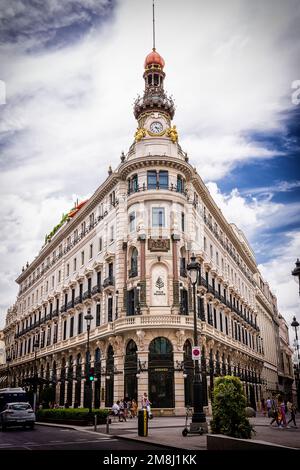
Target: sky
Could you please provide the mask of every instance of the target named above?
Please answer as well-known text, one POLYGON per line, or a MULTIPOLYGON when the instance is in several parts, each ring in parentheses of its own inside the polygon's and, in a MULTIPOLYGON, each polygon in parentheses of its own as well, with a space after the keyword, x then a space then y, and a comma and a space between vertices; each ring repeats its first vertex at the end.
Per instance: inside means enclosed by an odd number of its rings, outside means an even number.
MULTIPOLYGON (((137 124, 133 115, 133 101, 143 90, 143 61, 152 48, 152 0, 0 0, 0 192, 1 198, 0 329, 4 325, 6 310, 15 300, 18 288, 14 281, 27 261, 31 262, 42 247, 45 236, 78 199, 88 198, 106 178, 108 166, 117 167, 122 150, 126 153, 133 140, 137 124)), ((226 0, 156 0, 156 48, 165 60, 165 87, 175 100, 176 110, 174 122, 179 132, 179 141, 227 219, 242 229, 254 250, 259 269, 278 299, 279 310, 289 323, 295 314, 300 322, 298 287, 290 273, 300 252, 300 164, 300 68, 299 64, 300 34, 300 2, 296 0, 226 0)))

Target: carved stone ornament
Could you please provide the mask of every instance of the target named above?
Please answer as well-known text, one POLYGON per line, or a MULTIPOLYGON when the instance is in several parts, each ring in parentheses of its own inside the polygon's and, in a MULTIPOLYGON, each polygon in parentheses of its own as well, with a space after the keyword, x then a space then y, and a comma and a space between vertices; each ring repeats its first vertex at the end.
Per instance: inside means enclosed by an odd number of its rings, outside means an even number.
POLYGON ((177 338, 177 347, 178 351, 181 351, 184 343, 185 333, 185 331, 183 330, 177 330, 175 334, 177 338))
POLYGON ((148 249, 152 252, 166 252, 170 250, 170 240, 168 239, 156 238, 158 239, 151 238, 149 239, 148 240, 148 249))
POLYGON ((136 333, 137 337, 138 349, 141 351, 143 351, 145 347, 144 340, 146 335, 144 330, 137 330, 136 333))

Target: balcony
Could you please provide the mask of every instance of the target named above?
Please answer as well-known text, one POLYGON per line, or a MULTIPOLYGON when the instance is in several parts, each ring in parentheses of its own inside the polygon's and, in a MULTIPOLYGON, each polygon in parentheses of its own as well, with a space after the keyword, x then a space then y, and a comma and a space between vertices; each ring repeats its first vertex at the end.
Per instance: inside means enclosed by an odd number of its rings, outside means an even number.
POLYGON ((69 301, 67 304, 67 310, 74 308, 74 301, 69 301))
POLYGON ((63 305, 60 309, 60 313, 63 313, 67 311, 67 305, 63 305))
POLYGON ((56 308, 52 313, 52 317, 57 317, 58 315, 58 311, 56 308))
POLYGON ((138 272, 136 268, 129 270, 129 278, 137 277, 138 276, 138 272))
POLYGON ((91 298, 91 292, 92 291, 88 290, 84 292, 83 295, 83 301, 91 298))
POLYGON ((98 294, 96 293, 101 293, 102 290, 100 285, 98 285, 100 286, 96 285, 92 287, 91 294, 92 296, 98 294))
POLYGON ((105 288, 110 286, 114 286, 115 282, 115 281, 114 277, 110 277, 112 276, 105 278, 103 282, 103 287, 105 288))
POLYGON ((142 192, 148 191, 163 190, 170 191, 174 193, 181 194, 186 197, 188 196, 187 190, 178 188, 177 185, 171 184, 172 185, 160 184, 157 182, 156 186, 152 186, 148 187, 145 182, 143 185, 136 185, 128 190, 127 194, 129 195, 142 192))
POLYGON ((82 300, 82 296, 78 296, 75 298, 74 305, 76 305, 81 304, 83 299, 82 300))

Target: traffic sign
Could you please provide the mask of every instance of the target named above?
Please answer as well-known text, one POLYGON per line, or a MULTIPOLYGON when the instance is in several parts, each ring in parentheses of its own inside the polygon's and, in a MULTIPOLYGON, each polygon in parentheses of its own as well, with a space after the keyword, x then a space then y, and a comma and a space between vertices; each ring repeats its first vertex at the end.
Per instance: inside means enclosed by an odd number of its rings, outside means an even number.
POLYGON ((201 353, 200 348, 199 346, 196 346, 192 347, 192 359, 195 360, 200 360, 201 353))

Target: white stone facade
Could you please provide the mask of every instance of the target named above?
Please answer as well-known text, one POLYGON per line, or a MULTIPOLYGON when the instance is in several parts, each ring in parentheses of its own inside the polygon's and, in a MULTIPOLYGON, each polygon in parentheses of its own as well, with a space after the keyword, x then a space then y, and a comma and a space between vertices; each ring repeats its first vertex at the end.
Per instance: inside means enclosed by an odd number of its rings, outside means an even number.
POLYGON ((84 381, 87 334, 84 316, 90 311, 93 317, 90 333, 91 364, 95 369, 96 380, 93 384, 93 405, 106 406, 126 395, 137 399, 147 390, 155 408, 171 414, 182 413, 185 405, 191 402, 191 388, 193 369, 190 353, 194 330, 192 296, 186 269, 193 252, 201 266, 201 276, 197 288, 197 327, 203 353, 202 366, 205 403, 209 403, 214 376, 229 373, 238 375, 242 378, 249 402, 254 406, 263 394, 261 377, 265 368, 276 377, 276 351, 267 349, 266 344, 274 344, 273 330, 266 324, 273 321, 265 308, 266 296, 257 287, 257 268, 253 253, 241 230, 226 221, 197 172, 178 143, 177 129, 171 126, 172 111, 154 106, 149 109, 148 92, 149 75, 160 72, 160 94, 164 76, 162 69, 151 63, 145 68, 146 92, 136 111, 139 132, 127 155, 122 155, 119 167, 113 171, 77 213, 66 221, 47 242, 33 262, 25 268, 17 279, 20 289, 15 305, 8 312, 5 333, 6 348, 12 358, 10 382, 16 384, 23 384, 34 372, 34 340, 39 344, 36 350, 38 376, 50 380, 58 403, 83 406, 86 402, 84 381), (263 355, 262 336, 268 356, 263 355))

